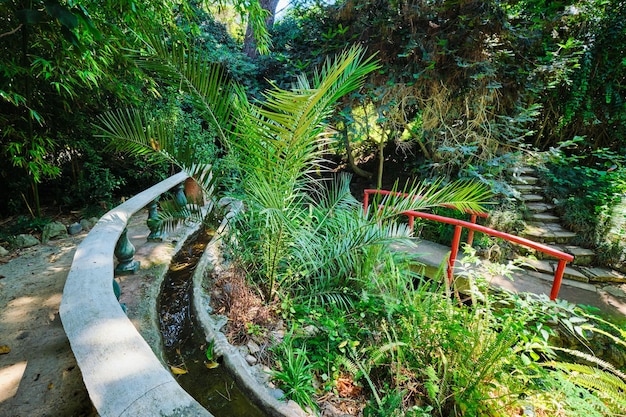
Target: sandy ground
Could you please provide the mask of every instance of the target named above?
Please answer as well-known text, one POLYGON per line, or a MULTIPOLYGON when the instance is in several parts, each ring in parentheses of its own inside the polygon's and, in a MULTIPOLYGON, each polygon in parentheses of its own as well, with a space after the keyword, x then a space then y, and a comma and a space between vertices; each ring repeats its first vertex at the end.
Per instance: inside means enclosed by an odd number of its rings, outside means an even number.
POLYGON ((0 356, 0 416, 11 417, 62 416, 92 416, 96 415, 84 385, 80 371, 72 353, 59 316, 59 309, 64 283, 77 246, 86 234, 81 234, 19 251, 19 256, 0 266, 0 352, 3 346, 8 347, 9 352, 0 356))
MULTIPOLYGON (((98 416, 89 398, 59 316, 59 309, 64 285, 76 248, 88 233, 84 233, 11 253, 8 257, 0 258, 0 417, 91 417, 98 416), (3 347, 11 350, 2 355, 3 347)), ((120 301, 127 306, 129 318, 160 358, 160 338, 156 316, 156 301, 161 277, 175 251, 177 244, 184 241, 190 232, 189 227, 182 227, 167 235, 165 242, 145 242, 149 231, 145 223, 148 214, 142 210, 130 219, 128 226, 128 235, 136 250, 134 259, 141 261, 141 268, 136 275, 116 277, 123 291, 120 301)))

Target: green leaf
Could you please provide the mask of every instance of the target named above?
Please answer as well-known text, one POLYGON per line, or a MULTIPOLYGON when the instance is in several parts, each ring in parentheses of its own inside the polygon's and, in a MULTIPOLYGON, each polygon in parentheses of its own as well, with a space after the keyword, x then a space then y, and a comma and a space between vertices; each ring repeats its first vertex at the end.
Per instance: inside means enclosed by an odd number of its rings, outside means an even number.
POLYGON ((75 29, 78 25, 78 18, 68 9, 60 4, 56 1, 45 1, 45 8, 48 14, 56 19, 65 27, 69 29, 75 29))

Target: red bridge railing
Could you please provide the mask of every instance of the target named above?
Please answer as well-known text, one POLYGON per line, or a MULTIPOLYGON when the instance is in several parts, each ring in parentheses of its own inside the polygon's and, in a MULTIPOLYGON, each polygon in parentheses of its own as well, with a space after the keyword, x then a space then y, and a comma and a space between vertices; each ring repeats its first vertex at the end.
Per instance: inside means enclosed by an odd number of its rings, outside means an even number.
MULTIPOLYGON (((406 211, 399 214, 408 216, 409 222, 409 227, 413 230, 414 218, 417 217, 448 224, 455 225, 455 229, 452 241, 450 254, 447 266, 447 277, 449 282, 452 282, 455 262, 458 254, 462 230, 464 228, 468 228, 468 239, 467 243, 471 246, 474 232, 479 232, 534 249, 558 259, 558 264, 555 273, 552 287, 549 299, 554 300, 557 298, 561 285, 564 272, 567 262, 573 261, 574 257, 570 254, 565 253, 546 245, 524 238, 500 231, 484 226, 476 224, 477 217, 488 217, 488 213, 468 211, 463 211, 470 215, 470 222, 466 221, 433 214, 415 211, 406 211)), ((366 213, 369 206, 369 195, 400 196, 407 196, 407 194, 383 190, 369 189, 364 190, 364 209, 366 213)))

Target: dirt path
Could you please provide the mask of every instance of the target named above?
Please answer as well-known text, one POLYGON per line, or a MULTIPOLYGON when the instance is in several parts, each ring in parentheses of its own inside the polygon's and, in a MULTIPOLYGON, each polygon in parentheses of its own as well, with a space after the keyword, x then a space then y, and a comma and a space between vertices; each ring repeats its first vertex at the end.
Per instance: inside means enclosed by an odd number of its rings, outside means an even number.
POLYGON ((0 265, 0 346, 8 346, 11 352, 0 355, 0 416, 11 417, 64 416, 92 416, 96 415, 83 382, 81 374, 70 348, 59 317, 59 307, 65 280, 77 246, 86 234, 81 234, 20 251, 20 256, 0 265))

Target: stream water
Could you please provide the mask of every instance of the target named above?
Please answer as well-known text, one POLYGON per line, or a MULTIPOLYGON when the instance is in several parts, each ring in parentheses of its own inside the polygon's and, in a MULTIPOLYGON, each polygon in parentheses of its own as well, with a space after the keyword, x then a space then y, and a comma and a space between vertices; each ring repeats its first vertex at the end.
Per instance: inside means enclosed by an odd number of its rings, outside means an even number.
POLYGON ((163 282, 158 305, 160 327, 167 363, 179 373, 176 377, 179 384, 193 397, 216 417, 268 417, 262 411, 248 400, 238 387, 229 372, 222 365, 212 369, 207 368, 207 360, 206 356, 207 344, 202 330, 195 320, 192 305, 193 284, 192 279, 195 267, 212 236, 211 232, 201 230, 189 238, 181 250, 173 259, 168 272, 163 282))

